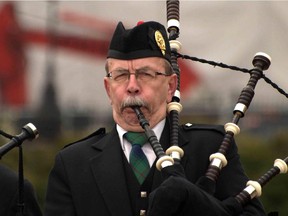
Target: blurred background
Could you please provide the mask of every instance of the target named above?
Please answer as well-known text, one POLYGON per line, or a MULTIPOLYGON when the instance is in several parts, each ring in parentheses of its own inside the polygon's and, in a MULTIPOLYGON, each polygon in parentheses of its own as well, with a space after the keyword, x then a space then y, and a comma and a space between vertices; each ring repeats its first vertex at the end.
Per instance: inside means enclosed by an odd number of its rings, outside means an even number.
MULTIPOLYGON (((55 154, 67 144, 90 134, 100 127, 106 127, 108 131, 113 125, 110 105, 103 87, 104 67, 107 49, 114 29, 118 22, 122 21, 127 28, 133 27, 140 20, 148 21, 155 20, 166 26, 166 1, 0 1, 0 129, 14 135, 19 134, 25 124, 32 122, 39 130, 39 139, 24 144, 24 174, 33 184, 43 207, 48 174, 54 162, 55 154)), ((249 69, 253 68, 252 60, 256 52, 264 52, 272 56, 272 64, 264 74, 284 90, 288 91, 287 83, 288 29, 288 2, 282 1, 180 1, 180 35, 179 40, 182 44, 181 54, 183 54, 249 69)), ((240 122, 241 133, 236 138, 244 167, 250 178, 256 180, 272 167, 275 158, 285 158, 288 153, 288 103, 287 98, 262 79, 256 87, 255 96, 245 117, 240 122)), ((181 71, 181 103, 183 107, 180 122, 224 124, 232 120, 232 112, 241 90, 247 83, 249 78, 248 74, 212 66, 188 60, 179 60, 181 71)), ((261 198, 268 212, 279 211, 281 215, 288 215, 287 176, 282 175, 273 179, 264 189, 261 198)), ((18 148, 12 150, 0 160, 17 172, 18 166, 18 148)), ((9 141, 5 138, 0 137, 1 145, 9 141)))

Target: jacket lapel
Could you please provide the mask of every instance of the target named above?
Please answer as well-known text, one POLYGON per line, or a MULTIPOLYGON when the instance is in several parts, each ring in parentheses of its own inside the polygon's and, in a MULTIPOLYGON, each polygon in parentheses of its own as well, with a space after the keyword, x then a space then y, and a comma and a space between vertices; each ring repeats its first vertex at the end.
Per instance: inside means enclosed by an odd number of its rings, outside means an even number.
MULTIPOLYGON (((159 141, 164 151, 164 152, 171 146, 170 139, 170 123, 168 118, 166 118, 165 126, 161 135, 160 141, 159 141)), ((156 188, 165 180, 162 175, 156 168, 154 172, 153 183, 152 188, 154 189, 156 188)), ((183 132, 182 134, 180 129, 179 127, 178 145, 182 148, 186 145, 187 145, 188 141, 184 136, 183 132)), ((184 152, 184 156, 181 160, 181 163, 184 168, 187 162, 187 157, 185 157, 185 153, 184 152)))
MULTIPOLYGON (((166 122, 160 139, 160 142, 164 150, 164 153, 173 143, 170 142, 170 127, 171 127, 170 123, 169 118, 166 118, 166 122)), ((181 129, 181 127, 179 124, 178 142, 178 146, 184 150, 185 146, 189 143, 189 141, 185 136, 181 129)), ((184 169, 188 161, 188 157, 185 155, 185 151, 184 154, 184 155, 181 159, 181 163, 184 169)))
MULTIPOLYGON (((172 143, 170 143, 170 122, 168 118, 166 118, 166 120, 164 128, 160 139, 160 143, 165 151, 170 147, 172 143)), ((188 142, 188 141, 184 136, 180 129, 181 126, 179 126, 179 128, 178 143, 179 147, 185 146, 188 142)))
POLYGON ((112 216, 121 215, 132 216, 131 204, 130 203, 125 174, 123 166, 123 154, 117 132, 114 127, 114 130, 98 142, 92 146, 98 151, 94 158, 91 159, 91 166, 95 180, 110 212, 112 216))

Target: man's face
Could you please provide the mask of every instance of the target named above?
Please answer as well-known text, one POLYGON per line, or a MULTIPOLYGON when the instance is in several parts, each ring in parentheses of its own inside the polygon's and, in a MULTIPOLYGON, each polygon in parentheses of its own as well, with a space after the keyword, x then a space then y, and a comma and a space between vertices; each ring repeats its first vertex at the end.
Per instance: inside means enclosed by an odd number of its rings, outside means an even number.
POLYGON ((153 127, 166 116, 166 106, 171 100, 176 88, 177 82, 177 78, 175 74, 167 76, 161 75, 155 75, 155 72, 165 73, 165 60, 157 57, 151 57, 147 58, 128 60, 108 59, 108 67, 111 77, 104 77, 104 83, 106 91, 111 103, 113 111, 113 117, 116 123, 126 130, 133 131, 142 131, 141 127, 135 113, 131 108, 136 102, 141 104, 141 109, 144 115, 149 122, 150 126, 153 127), (145 73, 153 74, 150 78, 146 79, 145 73), (129 78, 121 73, 126 74, 131 73, 129 78), (139 74, 137 78, 134 73, 139 74), (115 79, 116 76, 120 77, 119 79, 115 79))

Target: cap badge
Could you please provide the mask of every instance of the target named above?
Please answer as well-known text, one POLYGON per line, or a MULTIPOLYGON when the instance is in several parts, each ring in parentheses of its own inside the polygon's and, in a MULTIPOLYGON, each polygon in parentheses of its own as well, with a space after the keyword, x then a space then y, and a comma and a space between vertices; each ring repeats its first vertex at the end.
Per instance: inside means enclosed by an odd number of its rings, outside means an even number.
POLYGON ((165 54, 166 49, 165 42, 165 41, 160 31, 156 30, 158 31, 155 31, 155 39, 157 44, 161 51, 164 56, 165 54))

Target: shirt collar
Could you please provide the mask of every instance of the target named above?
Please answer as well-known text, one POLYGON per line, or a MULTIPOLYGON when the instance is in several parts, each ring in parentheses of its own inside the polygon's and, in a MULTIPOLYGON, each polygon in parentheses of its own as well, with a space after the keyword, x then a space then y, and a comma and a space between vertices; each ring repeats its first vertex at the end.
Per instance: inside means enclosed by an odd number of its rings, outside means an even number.
MULTIPOLYGON (((164 128, 166 120, 166 118, 165 118, 162 120, 153 128, 152 129, 154 132, 158 140, 160 140, 160 138, 164 128)), ((117 124, 116 127, 119 137, 119 138, 121 145, 122 149, 125 150, 125 148, 123 140, 123 136, 127 131, 122 128, 121 126, 117 124)))

